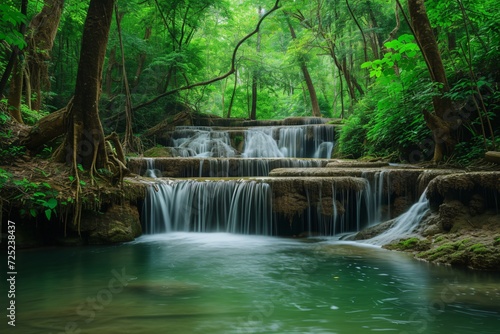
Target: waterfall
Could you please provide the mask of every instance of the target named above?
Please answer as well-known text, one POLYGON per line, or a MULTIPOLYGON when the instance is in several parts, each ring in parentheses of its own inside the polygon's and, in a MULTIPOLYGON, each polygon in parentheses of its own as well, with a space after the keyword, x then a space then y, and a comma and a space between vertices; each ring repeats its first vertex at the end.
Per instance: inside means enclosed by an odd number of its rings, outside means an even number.
POLYGON ((248 129, 245 133, 245 148, 242 156, 247 158, 252 157, 279 157, 302 158, 321 158, 330 159, 334 144, 334 130, 332 126, 318 125, 314 126, 308 125, 300 126, 276 127, 248 129))
POLYGON ((242 156, 246 158, 255 158, 278 157, 284 157, 284 155, 273 138, 272 136, 273 128, 267 129, 250 129, 245 132, 245 147, 242 156))
POLYGON ((305 153, 306 139, 304 133, 304 127, 290 127, 286 128, 280 128, 279 135, 278 147, 285 157, 305 157, 305 153))
POLYGON ((157 169, 155 169, 155 162, 153 158, 146 158, 146 165, 147 165, 145 174, 143 175, 147 177, 156 178, 161 177, 161 171, 157 169))
POLYGON ((428 201, 426 197, 426 189, 420 197, 417 203, 413 204, 406 212, 394 219, 394 222, 391 228, 380 234, 370 239, 364 241, 364 242, 376 245, 383 245, 389 243, 394 240, 410 236, 413 231, 417 228, 422 219, 430 210, 428 201))
POLYGON ((390 172, 386 170, 381 170, 383 171, 374 172, 371 178, 369 172, 362 172, 362 177, 366 179, 365 194, 364 199, 366 202, 367 207, 368 225, 375 225, 389 218, 390 216, 390 205, 391 201, 390 194, 390 180, 389 178, 390 172), (382 206, 387 203, 387 213, 383 215, 382 212, 382 206), (386 198, 384 198, 384 183, 386 186, 386 198))
POLYGON ((332 142, 322 142, 322 143, 318 145, 318 147, 313 156, 313 157, 318 159, 321 158, 325 158, 329 159, 331 157, 334 145, 334 143, 332 142))
POLYGON ((231 145, 229 134, 227 131, 215 131, 209 128, 201 127, 191 129, 184 127, 177 127, 174 133, 172 141, 175 151, 180 156, 187 157, 191 156, 204 157, 232 157, 236 156, 236 151, 231 145))
MULTIPOLYGON (((244 149, 240 156, 244 158, 280 158, 284 157, 297 158, 323 158, 330 159, 334 144, 334 127, 326 124, 312 125, 301 125, 257 127, 245 130, 245 142, 244 149)), ((209 127, 190 127, 182 126, 176 127, 170 138, 171 151, 174 156, 183 157, 234 157, 240 155, 231 145, 230 131, 214 130, 209 127)))
POLYGON ((269 184, 253 181, 234 180, 218 181, 204 181, 187 180, 183 181, 162 181, 149 188, 143 207, 143 216, 146 234, 171 232, 175 231, 212 232, 227 232, 249 234, 271 235, 275 234, 272 218, 272 194, 269 184))

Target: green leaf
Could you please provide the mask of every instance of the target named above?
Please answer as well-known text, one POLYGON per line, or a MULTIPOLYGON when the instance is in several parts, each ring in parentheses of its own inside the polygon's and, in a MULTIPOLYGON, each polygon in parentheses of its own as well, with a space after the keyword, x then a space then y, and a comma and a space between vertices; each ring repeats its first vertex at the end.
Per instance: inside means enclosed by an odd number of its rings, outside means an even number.
POLYGON ((35 209, 30 209, 29 211, 32 217, 36 217, 37 215, 37 213, 35 209))
POLYGON ((58 203, 58 202, 55 198, 51 198, 46 202, 46 206, 51 209, 53 209, 57 207, 58 203))
POLYGON ((410 58, 412 58, 416 56, 417 52, 415 51, 411 51, 407 53, 407 56, 410 58))
POLYGON ((83 173, 84 169, 83 166, 80 164, 77 165, 78 170, 82 171, 83 173))
POLYGON ((45 212, 45 214, 48 220, 52 219, 51 218, 52 210, 50 209, 46 209, 45 212))
POLYGON ((365 62, 361 64, 361 67, 362 69, 367 68, 372 66, 372 62, 368 61, 369 62, 365 62))

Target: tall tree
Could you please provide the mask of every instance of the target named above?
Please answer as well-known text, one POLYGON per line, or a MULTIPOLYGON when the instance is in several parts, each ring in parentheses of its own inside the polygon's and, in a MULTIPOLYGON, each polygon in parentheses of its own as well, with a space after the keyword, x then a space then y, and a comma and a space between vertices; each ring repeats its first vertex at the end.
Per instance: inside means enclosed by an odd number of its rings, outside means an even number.
MULTIPOLYGON (((46 91, 50 90, 50 82, 48 72, 48 64, 61 17, 64 4, 64 0, 45 0, 44 5, 41 11, 31 19, 28 30, 27 67, 28 71, 29 83, 31 93, 35 95, 32 104, 32 110, 40 110, 43 100, 42 91, 46 91)), ((27 94, 27 101, 33 98, 27 94)))
MULTIPOLYGON (((255 120, 256 118, 258 94, 258 83, 259 71, 258 66, 261 64, 258 64, 256 69, 252 72, 252 85, 251 104, 250 119, 255 120)), ((261 34, 260 29, 257 33, 257 41, 256 50, 258 56, 261 49, 261 34)), ((259 6, 258 10, 259 20, 265 13, 261 5, 259 6)))
POLYGON ((433 159, 436 163, 441 161, 444 154, 450 154, 456 143, 452 135, 452 127, 457 125, 451 124, 451 100, 443 94, 449 91, 449 86, 439 48, 428 17, 425 5, 424 0, 408 0, 408 7, 411 20, 411 25, 425 60, 432 81, 438 85, 439 89, 439 93, 433 97, 434 114, 424 110, 424 115, 427 125, 433 133, 435 143, 434 148, 434 155, 433 159))
POLYGON ((104 135, 98 112, 98 105, 100 96, 103 67, 111 22, 112 20, 115 0, 91 0, 84 26, 81 48, 81 54, 79 62, 74 98, 68 109, 68 118, 67 133, 63 144, 58 153, 58 158, 73 165, 76 171, 77 163, 81 165, 92 173, 94 169, 108 168, 108 161, 106 153, 104 135))
MULTIPOLYGON (((24 123, 21 116, 21 106, 22 88, 24 68, 24 56, 21 56, 21 51, 18 46, 14 46, 6 69, 2 78, 2 82, 0 84, 0 95, 1 95, 9 77, 12 72, 8 102, 9 112, 13 119, 20 123, 24 123)), ((23 0, 21 4, 21 14, 26 17, 28 1, 27 0, 23 0)), ((25 22, 21 22, 19 29, 20 33, 24 35, 26 28, 25 22)))
MULTIPOLYGON (((306 60, 302 56, 298 56, 300 57, 299 61, 300 67, 306 83, 310 99, 312 110, 312 115, 315 117, 321 117, 321 113, 316 92, 312 79, 307 66, 306 60)), ((291 22, 287 16, 287 23, 293 40, 297 40, 297 36, 291 22)))

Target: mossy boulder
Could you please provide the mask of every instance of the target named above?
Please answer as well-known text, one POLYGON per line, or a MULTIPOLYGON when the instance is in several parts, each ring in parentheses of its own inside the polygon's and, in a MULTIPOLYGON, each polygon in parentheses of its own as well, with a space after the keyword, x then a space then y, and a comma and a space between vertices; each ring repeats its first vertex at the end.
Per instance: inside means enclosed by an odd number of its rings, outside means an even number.
POLYGON ((420 251, 418 252, 429 250, 431 246, 431 242, 428 240, 415 237, 410 237, 412 238, 403 239, 393 243, 384 246, 384 248, 392 250, 409 251, 420 251))
POLYGON ((144 152, 144 157, 149 157, 153 158, 162 157, 172 157, 174 156, 174 152, 173 152, 171 147, 156 146, 151 148, 144 152))
MULTIPOLYGON (((88 244, 109 244, 130 241, 142 234, 142 229, 140 224, 139 213, 137 207, 129 203, 115 204, 111 206, 104 212, 88 211, 83 212, 80 227, 80 232, 88 244)), ((72 226, 73 231, 77 229, 77 226, 72 226)))

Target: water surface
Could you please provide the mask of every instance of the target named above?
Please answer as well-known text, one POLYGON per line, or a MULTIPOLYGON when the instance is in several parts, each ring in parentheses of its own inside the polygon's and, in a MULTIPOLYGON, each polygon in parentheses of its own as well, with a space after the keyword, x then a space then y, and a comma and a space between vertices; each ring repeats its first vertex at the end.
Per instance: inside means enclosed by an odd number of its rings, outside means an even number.
MULTIPOLYGON (((500 325, 500 278, 498 274, 457 270, 416 261, 407 255, 374 247, 325 239, 302 240, 220 233, 172 233, 139 237, 135 242, 112 246, 18 251, 16 264, 18 268, 16 299, 17 315, 15 333, 183 333, 368 333, 379 332, 402 333, 497 333, 500 325)), ((6 319, 4 314, 0 332, 5 333, 6 319)), ((5 294, 2 290, 2 307, 5 311, 5 294)))

